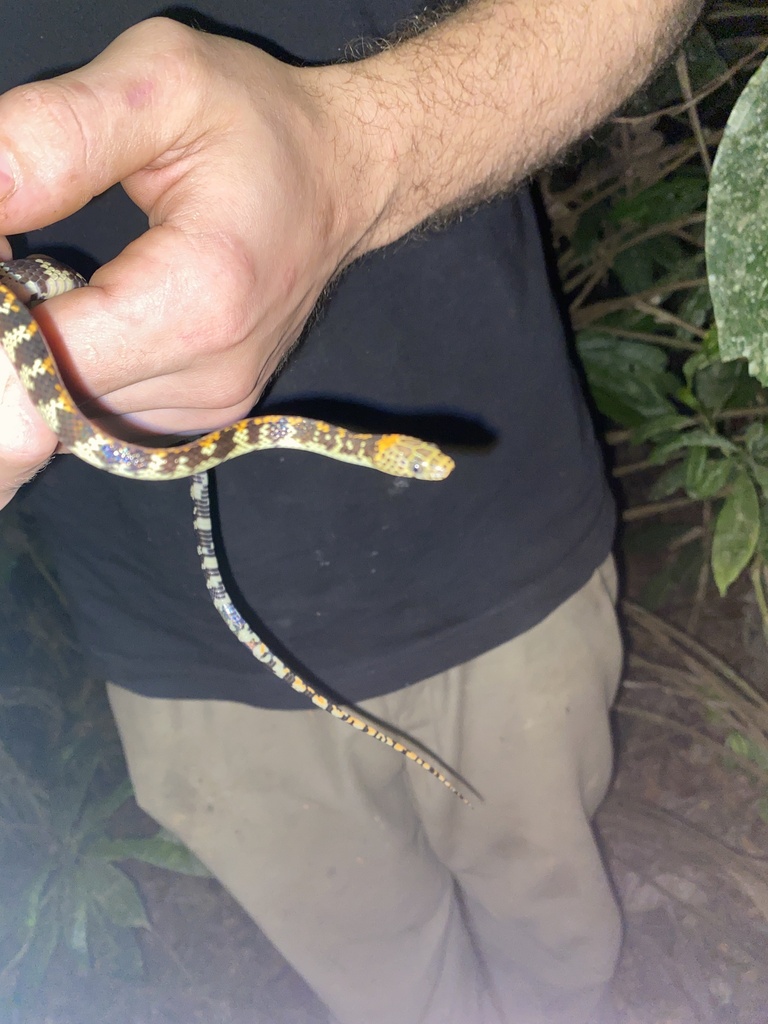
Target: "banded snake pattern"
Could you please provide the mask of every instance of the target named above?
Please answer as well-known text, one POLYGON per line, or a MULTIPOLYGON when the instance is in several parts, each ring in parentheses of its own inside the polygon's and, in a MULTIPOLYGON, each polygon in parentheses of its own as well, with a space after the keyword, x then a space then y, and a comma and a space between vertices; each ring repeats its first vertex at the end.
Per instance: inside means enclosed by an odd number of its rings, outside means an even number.
POLYGON ((401 434, 360 434, 316 420, 286 415, 267 415, 247 418, 189 442, 167 447, 152 447, 126 442, 103 431, 80 412, 60 375, 53 355, 30 309, 45 299, 88 284, 83 277, 50 257, 35 255, 22 260, 0 261, 0 342, 37 410, 68 451, 95 467, 120 476, 139 480, 168 481, 191 477, 194 529, 205 582, 214 606, 231 631, 275 675, 338 720, 383 743, 431 774, 467 805, 467 799, 442 772, 414 750, 362 718, 360 714, 305 681, 271 651, 238 611, 223 582, 214 542, 211 518, 208 472, 225 461, 257 451, 284 447, 307 451, 400 477, 436 481, 446 478, 454 467, 453 461, 433 444, 401 434))

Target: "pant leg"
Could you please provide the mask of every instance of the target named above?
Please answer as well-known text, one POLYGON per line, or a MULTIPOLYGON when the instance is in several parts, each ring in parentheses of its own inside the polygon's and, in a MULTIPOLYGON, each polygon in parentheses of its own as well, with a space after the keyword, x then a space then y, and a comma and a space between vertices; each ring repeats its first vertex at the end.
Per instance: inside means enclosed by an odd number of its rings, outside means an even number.
POLYGON ((619 940, 618 917, 588 822, 607 786, 611 769, 608 711, 618 679, 620 651, 606 566, 583 589, 532 630, 471 663, 365 705, 369 711, 424 741, 474 785, 484 798, 471 811, 422 770, 319 711, 271 711, 212 701, 170 701, 140 697, 114 685, 108 688, 140 805, 183 839, 223 883, 344 1024, 556 1024, 586 1024, 614 964, 619 940))
MULTIPOLYGON (((425 808, 422 818, 432 849, 456 877, 467 920, 505 1020, 560 1024, 589 1021, 615 968, 621 937, 620 915, 591 828, 591 820, 606 792, 612 775, 613 754, 609 715, 622 667, 622 647, 615 613, 616 577, 612 559, 598 570, 588 585, 540 624, 514 640, 419 687, 422 725, 418 733, 431 748, 446 752, 484 797, 469 819, 461 815, 461 807, 438 805, 428 796, 430 778, 413 777, 412 783, 425 808), (439 731, 452 723, 461 723, 454 738, 439 731)), ((397 721, 397 705, 387 711, 397 721)))

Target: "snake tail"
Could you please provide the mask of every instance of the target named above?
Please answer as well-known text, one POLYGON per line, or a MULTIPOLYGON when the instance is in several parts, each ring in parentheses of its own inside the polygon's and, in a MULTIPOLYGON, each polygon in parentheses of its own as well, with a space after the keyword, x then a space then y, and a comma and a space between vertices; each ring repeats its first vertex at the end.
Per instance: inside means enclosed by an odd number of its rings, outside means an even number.
POLYGON ((255 658, 295 691, 309 698, 314 705, 340 721, 384 744, 428 772, 468 806, 472 806, 469 801, 446 776, 415 751, 361 718, 350 709, 341 705, 305 681, 279 658, 246 622, 227 591, 221 575, 213 534, 209 482, 206 474, 197 474, 192 478, 191 487, 195 536, 205 582, 213 604, 228 627, 251 652, 255 658))

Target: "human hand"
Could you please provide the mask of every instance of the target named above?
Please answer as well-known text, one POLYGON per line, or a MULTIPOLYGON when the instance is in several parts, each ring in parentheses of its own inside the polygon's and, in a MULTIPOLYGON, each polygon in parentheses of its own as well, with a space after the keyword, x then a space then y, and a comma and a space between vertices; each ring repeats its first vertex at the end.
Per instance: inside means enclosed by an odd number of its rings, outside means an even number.
MULTIPOLYGON (((0 203, 0 229, 7 234, 38 228, 68 215, 117 181, 148 216, 150 230, 94 275, 91 287, 50 301, 36 311, 68 382, 88 413, 102 420, 120 417, 123 427, 165 435, 205 431, 237 419, 249 410, 306 321, 319 295, 338 269, 354 257, 384 198, 375 199, 370 181, 361 187, 366 158, 348 113, 334 106, 333 69, 295 69, 244 43, 196 32, 166 19, 153 19, 128 30, 87 67, 52 80, 18 88, 0 97, 0 160, 7 155, 10 177, 4 178, 0 161, 0 186, 16 186, 0 203)), ((0 506, 54 450, 56 441, 29 404, 5 358, 0 367, 0 506)))
MULTIPOLYGON (((539 4, 507 0, 476 0, 439 19, 437 25, 357 63, 305 69, 292 68, 243 43, 192 31, 164 18, 145 21, 122 35, 92 63, 70 75, 13 90, 0 99, 0 232, 26 231, 64 217, 119 180, 149 218, 150 230, 92 278, 93 286, 45 303, 38 316, 76 396, 142 429, 167 434, 198 432, 238 418, 252 405, 300 330, 327 281, 356 255, 394 240, 432 214, 464 208, 522 179, 617 107, 675 44, 694 17, 702 0, 658 0, 637 6, 598 0, 575 13, 571 0, 550 0, 544 32, 539 4), (16 190, 4 199, 2 155, 10 158, 5 182, 16 190)), ((5 369, 0 414, 0 505, 55 447, 5 369)))

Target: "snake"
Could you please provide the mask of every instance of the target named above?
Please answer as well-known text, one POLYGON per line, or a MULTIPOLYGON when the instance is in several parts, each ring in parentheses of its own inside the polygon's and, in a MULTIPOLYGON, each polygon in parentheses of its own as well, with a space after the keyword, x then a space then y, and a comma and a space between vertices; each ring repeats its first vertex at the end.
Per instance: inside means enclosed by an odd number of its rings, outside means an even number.
POLYGON ((49 256, 35 254, 23 259, 0 261, 0 342, 34 406, 65 449, 93 467, 121 477, 147 481, 171 481, 189 478, 196 543, 205 584, 215 609, 240 642, 279 679, 333 717, 394 750, 429 773, 467 805, 467 798, 442 771, 425 757, 363 717, 356 709, 337 701, 330 692, 307 682, 278 656, 246 621, 227 591, 219 566, 212 521, 209 474, 223 462, 254 452, 273 449, 292 449, 316 454, 398 477, 426 481, 443 481, 454 469, 454 461, 435 444, 403 434, 359 433, 318 420, 294 415, 269 414, 249 417, 185 443, 156 447, 127 442, 107 433, 81 412, 62 378, 50 346, 32 313, 34 307, 50 298, 87 285, 85 277, 49 256))

